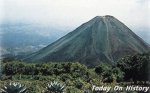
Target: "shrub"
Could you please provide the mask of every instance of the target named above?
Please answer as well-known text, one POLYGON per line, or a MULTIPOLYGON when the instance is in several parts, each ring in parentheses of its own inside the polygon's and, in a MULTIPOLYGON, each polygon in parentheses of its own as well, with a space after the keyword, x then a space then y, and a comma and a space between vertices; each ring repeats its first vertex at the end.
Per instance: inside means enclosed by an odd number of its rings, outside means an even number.
POLYGON ((148 76, 149 74, 148 70, 149 72, 150 60, 150 54, 138 54, 136 55, 131 56, 127 56, 125 57, 120 59, 117 64, 118 67, 122 69, 121 70, 125 72, 125 77, 123 78, 127 81, 128 81, 132 79, 133 81, 137 81, 140 80, 145 81, 149 80, 148 76))
POLYGON ((11 83, 7 85, 6 84, 3 88, 2 86, 2 90, 1 88, 2 93, 26 93, 27 89, 26 86, 19 83, 11 83))
POLYGON ((95 72, 102 77, 102 81, 105 82, 110 82, 117 81, 118 82, 123 80, 124 74, 120 69, 116 67, 109 64, 101 64, 95 68, 95 72))
POLYGON ((47 85, 47 89, 45 93, 52 93, 50 92, 55 93, 63 93, 65 88, 65 85, 56 81, 52 82, 47 85))

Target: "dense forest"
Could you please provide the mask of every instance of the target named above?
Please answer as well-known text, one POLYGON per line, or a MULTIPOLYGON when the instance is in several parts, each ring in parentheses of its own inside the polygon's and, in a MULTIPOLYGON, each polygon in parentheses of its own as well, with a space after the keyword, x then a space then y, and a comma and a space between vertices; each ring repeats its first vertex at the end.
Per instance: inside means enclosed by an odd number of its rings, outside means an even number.
MULTIPOLYGON (((101 64, 95 67, 91 68, 88 67, 78 62, 58 62, 38 63, 28 63, 10 58, 6 58, 2 60, 2 75, 0 78, 0 88, 4 89, 3 88, 4 86, 11 87, 7 85, 11 82, 19 82, 16 84, 21 84, 26 86, 26 89, 22 88, 22 89, 26 90, 27 93, 75 93, 99 93, 95 91, 92 91, 92 85, 99 85, 97 86, 104 85, 108 85, 112 86, 119 85, 125 86, 129 84, 140 85, 149 85, 149 76, 150 58, 150 54, 135 54, 137 55, 132 55, 126 56, 120 59, 115 63, 117 64, 101 64), (54 87, 52 89, 52 86, 56 86, 54 87)), ((26 93, 24 92, 13 92, 16 93, 26 93)), ((113 91, 109 93, 117 93, 113 91)), ((5 93, 7 92, 3 92, 1 93, 5 93)))

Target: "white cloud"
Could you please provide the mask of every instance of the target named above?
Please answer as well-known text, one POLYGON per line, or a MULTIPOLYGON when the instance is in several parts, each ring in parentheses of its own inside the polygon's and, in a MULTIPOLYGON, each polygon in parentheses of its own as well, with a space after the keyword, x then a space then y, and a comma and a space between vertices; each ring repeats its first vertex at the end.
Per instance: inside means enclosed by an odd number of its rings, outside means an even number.
MULTIPOLYGON (((128 26, 132 28, 147 27, 149 27, 150 17, 150 9, 149 4, 150 4, 149 0, 0 0, 4 2, 0 4, 0 9, 4 10, 1 10, 4 18, 2 19, 9 21, 18 21, 16 22, 22 21, 26 21, 40 23, 48 23, 52 25, 66 26, 70 26, 74 27, 78 26, 84 22, 85 22, 98 15, 102 16, 107 14, 115 16, 117 18, 123 22, 128 26)), ((0 18, 2 18, 2 15, 0 15, 0 18)))

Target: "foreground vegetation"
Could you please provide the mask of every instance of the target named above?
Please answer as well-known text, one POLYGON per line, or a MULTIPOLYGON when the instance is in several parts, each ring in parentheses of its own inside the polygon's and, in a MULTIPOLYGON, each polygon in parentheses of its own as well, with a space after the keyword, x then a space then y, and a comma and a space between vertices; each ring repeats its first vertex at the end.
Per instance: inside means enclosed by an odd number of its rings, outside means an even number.
MULTIPOLYGON (((64 85, 63 91, 66 93, 92 93, 92 85, 98 85, 96 86, 106 85, 113 86, 117 85, 126 86, 130 81, 130 84, 136 84, 147 85, 149 80, 148 75, 149 75, 148 68, 149 70, 150 60, 150 55, 148 54, 136 54, 138 55, 128 56, 121 58, 115 65, 105 64, 99 64, 101 65, 94 67, 96 68, 89 68, 84 65, 77 62, 59 62, 39 63, 26 63, 21 61, 6 59, 3 60, 2 69, 2 74, 0 82, 0 87, 4 87, 2 86, 7 85, 11 82, 18 82, 21 84, 26 85, 27 91, 27 92, 32 93, 43 93, 48 90, 48 83, 50 88, 51 86, 51 82, 58 81, 59 81, 59 85, 64 85)), ((60 88, 60 90, 62 86, 61 87, 56 84, 54 84, 55 86, 60 88)), ((52 91, 48 93, 58 93, 60 92, 56 92, 52 91)), ((51 89, 54 90, 56 89, 51 89)))

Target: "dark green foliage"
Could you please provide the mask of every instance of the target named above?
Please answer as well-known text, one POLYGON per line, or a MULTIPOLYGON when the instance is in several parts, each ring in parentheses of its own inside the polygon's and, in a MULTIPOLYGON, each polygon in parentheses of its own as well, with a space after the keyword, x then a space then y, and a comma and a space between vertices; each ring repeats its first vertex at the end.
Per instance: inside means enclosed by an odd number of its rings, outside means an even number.
POLYGON ((19 62, 15 62, 15 65, 14 62, 9 62, 11 63, 6 63, 4 68, 2 69, 4 69, 3 72, 4 73, 7 75, 14 75, 18 73, 18 74, 22 73, 26 70, 25 67, 25 63, 19 62))
POLYGON ((72 79, 72 76, 69 74, 63 74, 59 77, 61 77, 61 80, 65 82, 66 81, 69 79, 72 79))
POLYGON ((15 62, 12 62, 4 64, 3 70, 3 74, 10 75, 22 74, 23 75, 45 75, 43 76, 50 75, 60 75, 64 73, 68 73, 73 75, 73 77, 79 77, 85 75, 87 75, 85 74, 89 72, 88 71, 87 67, 78 63, 61 63, 57 64, 59 63, 45 64, 27 64, 22 62, 18 62, 14 61, 15 62))
POLYGON ((1 91, 2 89, 2 93, 26 93, 27 89, 26 86, 19 83, 11 83, 7 85, 6 85, 3 87, 2 87, 1 91))
POLYGON ((101 74, 105 72, 106 71, 107 71, 111 70, 112 66, 108 64, 102 64, 100 65, 95 68, 95 72, 98 74, 101 74))
POLYGON ((92 70, 94 69, 89 69, 84 65, 81 64, 77 62, 72 63, 70 62, 51 63, 38 64, 19 62, 20 61, 14 61, 5 63, 2 64, 3 70, 2 79, 0 80, 5 81, 9 80, 14 81, 18 81, 18 80, 24 83, 29 87, 28 89, 29 93, 44 93, 41 91, 46 90, 46 86, 47 82, 56 80, 61 82, 65 82, 66 88, 67 93, 74 93, 78 92, 79 93, 83 93, 82 89, 88 89, 90 85, 90 82, 88 82, 93 80, 91 79, 94 79, 93 83, 99 83, 101 82, 97 82, 98 75, 92 70), (77 80, 80 78, 79 83, 77 80))
MULTIPOLYGON (((66 85, 65 90, 66 93, 92 93, 91 90, 92 85, 96 85, 99 86, 103 84, 109 84, 114 85, 119 82, 123 80, 125 74, 125 78, 131 76, 127 80, 131 79, 136 80, 142 80, 147 79, 149 67, 149 56, 148 54, 144 54, 142 55, 128 56, 120 60, 119 61, 117 65, 104 64, 100 64, 100 65, 94 68, 88 68, 84 65, 77 62, 58 62, 42 63, 44 64, 39 63, 35 64, 36 63, 26 63, 19 61, 15 61, 7 62, 2 64, 2 77, 0 82, 0 87, 7 84, 4 82, 14 81, 19 82, 28 86, 28 92, 31 93, 43 93, 45 89, 46 90, 47 90, 46 86, 47 82, 52 81, 58 81, 62 82, 66 85)), ((55 90, 57 89, 50 88, 50 84, 49 86, 50 89, 55 90)))
POLYGON ((150 78, 148 78, 149 73, 150 61, 150 54, 138 54, 136 55, 131 56, 127 56, 125 57, 120 59, 118 62, 117 66, 120 68, 121 68, 121 70, 125 72, 125 78, 123 79, 128 80, 138 81, 139 80, 146 81, 150 78))
POLYGON ((2 59, 3 64, 4 63, 9 62, 16 60, 15 57, 9 56, 11 57, 6 57, 2 59))
POLYGON ((76 79, 75 86, 76 88, 81 89, 82 89, 83 85, 83 83, 79 78, 77 81, 76 79))
POLYGON ((118 82, 123 81, 124 76, 124 72, 123 71, 122 72, 120 68, 116 67, 112 69, 113 76, 116 80, 118 82))
POLYGON ((102 81, 105 82, 109 82, 118 81, 116 82, 122 81, 124 74, 120 69, 109 64, 102 64, 100 65, 95 68, 95 72, 101 76, 102 76, 102 81))

